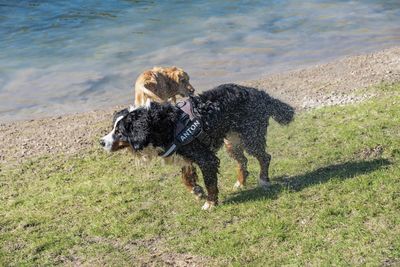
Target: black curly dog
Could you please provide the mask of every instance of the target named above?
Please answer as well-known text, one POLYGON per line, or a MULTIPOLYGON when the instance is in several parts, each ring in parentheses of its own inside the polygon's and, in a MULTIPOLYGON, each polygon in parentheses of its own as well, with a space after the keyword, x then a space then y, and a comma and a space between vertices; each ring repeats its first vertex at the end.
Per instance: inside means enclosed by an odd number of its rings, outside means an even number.
MULTIPOLYGON (((236 186, 244 185, 247 174, 247 160, 244 151, 253 156, 259 161, 260 167, 259 181, 261 186, 265 186, 269 184, 268 170, 271 157, 266 151, 266 135, 269 118, 273 117, 279 124, 288 124, 293 120, 294 110, 291 106, 271 97, 266 93, 253 88, 232 84, 224 84, 196 96, 189 97, 197 113, 197 117, 202 123, 203 132, 207 138, 195 139, 188 144, 177 147, 175 153, 183 158, 188 164, 195 163, 201 170, 208 195, 203 209, 208 209, 218 203, 218 182, 217 177, 219 165, 219 160, 215 153, 224 143, 224 138, 230 155, 239 163, 238 180, 236 186)), ((134 152, 142 152, 150 148, 160 153, 167 150, 175 140, 175 128, 182 112, 179 108, 169 103, 161 104, 152 102, 146 107, 140 107, 131 111, 123 110, 117 113, 114 119, 114 128, 112 132, 101 139, 102 146, 109 151, 114 151, 120 148, 130 146, 134 152)))

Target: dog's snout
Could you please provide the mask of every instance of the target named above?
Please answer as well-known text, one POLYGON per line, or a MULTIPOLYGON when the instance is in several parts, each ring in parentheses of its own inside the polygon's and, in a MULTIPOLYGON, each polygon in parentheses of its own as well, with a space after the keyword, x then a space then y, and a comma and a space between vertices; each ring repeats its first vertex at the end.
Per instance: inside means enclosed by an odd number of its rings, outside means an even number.
POLYGON ((186 92, 185 96, 190 96, 194 94, 195 90, 194 88, 190 86, 190 88, 189 86, 186 90, 186 92))
POLYGON ((102 147, 104 147, 106 144, 104 140, 102 139, 100 139, 99 142, 102 147))

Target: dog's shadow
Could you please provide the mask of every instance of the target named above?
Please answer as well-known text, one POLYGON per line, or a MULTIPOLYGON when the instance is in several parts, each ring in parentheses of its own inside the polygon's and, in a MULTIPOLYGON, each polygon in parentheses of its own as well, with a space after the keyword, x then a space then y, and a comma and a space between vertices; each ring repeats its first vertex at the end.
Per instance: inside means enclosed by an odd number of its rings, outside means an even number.
POLYGON ((276 199, 282 191, 287 191, 298 192, 305 188, 315 185, 327 182, 333 178, 343 180, 353 178, 357 175, 366 174, 387 166, 392 164, 389 160, 383 159, 374 159, 376 160, 365 161, 349 162, 323 167, 313 171, 300 175, 285 177, 272 178, 272 186, 266 190, 259 187, 251 189, 239 191, 228 197, 224 201, 225 204, 230 203, 239 203, 264 199, 268 198, 271 199, 276 199))

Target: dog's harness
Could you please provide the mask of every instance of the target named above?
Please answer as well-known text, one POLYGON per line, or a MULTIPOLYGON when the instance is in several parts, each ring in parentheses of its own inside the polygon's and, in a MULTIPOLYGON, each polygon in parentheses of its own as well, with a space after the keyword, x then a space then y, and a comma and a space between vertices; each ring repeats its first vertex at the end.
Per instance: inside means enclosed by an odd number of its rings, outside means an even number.
POLYGON ((171 155, 180 147, 188 144, 197 139, 204 144, 209 139, 208 135, 203 131, 203 126, 202 121, 198 118, 199 114, 196 108, 194 108, 190 98, 185 100, 184 100, 177 103, 176 106, 180 111, 181 113, 175 126, 174 135, 175 137, 172 143, 168 146, 163 154, 161 154, 161 157, 167 157, 171 155))

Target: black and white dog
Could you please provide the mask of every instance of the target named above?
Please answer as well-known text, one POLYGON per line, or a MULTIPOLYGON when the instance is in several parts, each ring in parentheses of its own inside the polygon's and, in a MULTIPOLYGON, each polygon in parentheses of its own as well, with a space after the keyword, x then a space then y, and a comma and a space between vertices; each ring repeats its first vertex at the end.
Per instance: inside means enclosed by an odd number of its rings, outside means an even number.
POLYGON ((182 160, 183 179, 186 165, 195 163, 201 170, 208 195, 203 209, 209 209, 218 203, 218 196, 217 177, 219 165, 219 160, 216 155, 217 150, 225 143, 230 154, 238 163, 238 178, 237 185, 244 185, 247 175, 247 160, 244 151, 255 157, 259 161, 260 167, 259 181, 261 186, 269 186, 268 170, 271 157, 266 151, 266 136, 269 117, 274 118, 279 124, 288 124, 293 120, 294 110, 291 106, 271 97, 266 93, 253 88, 232 84, 224 84, 198 95, 190 97, 188 101, 192 104, 193 117, 188 120, 186 115, 186 123, 177 132, 177 125, 182 124, 182 118, 185 114, 180 107, 168 103, 162 104, 150 102, 145 106, 130 110, 126 109, 118 112, 114 117, 113 130, 99 141, 106 151, 114 151, 129 146, 133 152, 146 155, 157 155, 166 157, 172 154, 182 160), (182 143, 181 139, 190 140, 182 143), (188 137, 192 132, 197 134, 188 137))

